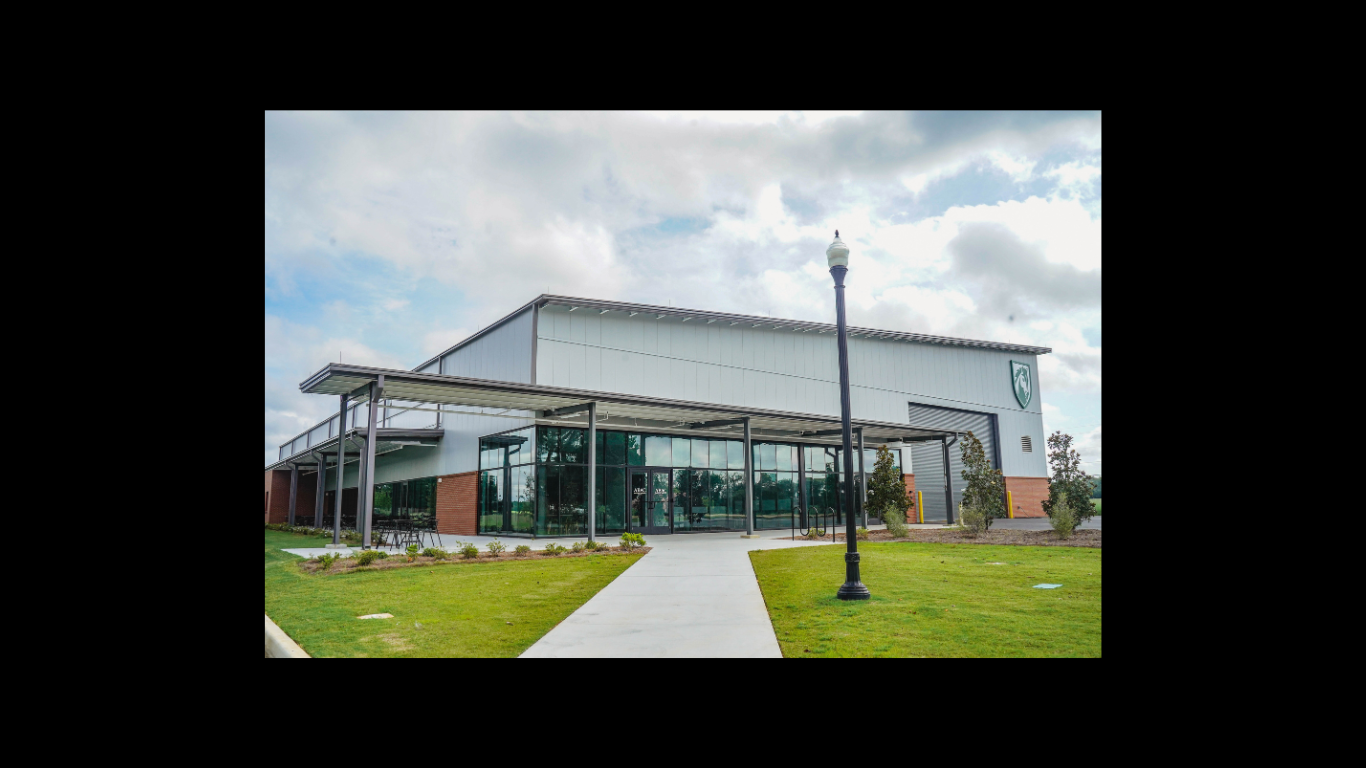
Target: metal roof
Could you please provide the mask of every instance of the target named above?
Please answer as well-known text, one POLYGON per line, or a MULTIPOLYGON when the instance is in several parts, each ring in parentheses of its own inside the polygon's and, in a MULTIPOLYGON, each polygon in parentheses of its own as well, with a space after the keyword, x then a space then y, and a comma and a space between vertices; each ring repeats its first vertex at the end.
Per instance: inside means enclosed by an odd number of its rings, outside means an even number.
MULTIPOLYGON (((551 305, 592 309, 603 313, 617 311, 633 316, 637 314, 690 319, 701 319, 706 321, 773 329, 788 329, 796 332, 837 333, 837 327, 833 324, 697 310, 547 294, 542 294, 506 316, 417 366, 413 370, 421 369, 499 327, 530 308, 551 305)), ((849 326, 848 331, 851 338, 869 338, 968 347, 1035 354, 1047 354, 1053 352, 1051 348, 1017 344, 849 326)))
MULTIPOLYGON (((444 430, 436 429, 381 428, 377 430, 376 455, 389 453, 411 445, 435 446, 444 435, 444 430)), ((311 454, 315 452, 324 455, 324 460, 335 466, 338 438, 334 436, 266 466, 266 470, 277 469, 286 466, 290 463, 315 464, 311 454)), ((346 433, 348 440, 346 454, 352 460, 359 455, 359 441, 350 439, 358 436, 363 437, 369 432, 367 427, 349 428, 346 433)))
MULTIPOLYGON (((302 392, 311 394, 354 395, 356 399, 365 399, 366 385, 383 377, 385 399, 512 411, 534 411, 539 418, 542 412, 594 402, 599 403, 599 424, 602 429, 632 428, 653 431, 698 431, 697 423, 750 416, 752 429, 761 436, 831 444, 840 442, 838 417, 666 399, 639 395, 583 390, 332 363, 299 385, 302 392)), ((855 419, 852 426, 864 428, 865 442, 911 442, 953 435, 953 431, 909 425, 855 419)), ((554 423, 577 423, 587 418, 555 417, 554 423)))

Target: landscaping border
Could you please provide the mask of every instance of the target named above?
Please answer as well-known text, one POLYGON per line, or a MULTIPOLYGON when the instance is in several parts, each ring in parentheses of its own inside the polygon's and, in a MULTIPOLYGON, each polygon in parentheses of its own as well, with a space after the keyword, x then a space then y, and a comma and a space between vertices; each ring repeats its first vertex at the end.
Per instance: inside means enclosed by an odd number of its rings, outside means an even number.
POLYGON ((275 624, 269 617, 265 614, 265 658, 311 658, 307 653, 275 624))

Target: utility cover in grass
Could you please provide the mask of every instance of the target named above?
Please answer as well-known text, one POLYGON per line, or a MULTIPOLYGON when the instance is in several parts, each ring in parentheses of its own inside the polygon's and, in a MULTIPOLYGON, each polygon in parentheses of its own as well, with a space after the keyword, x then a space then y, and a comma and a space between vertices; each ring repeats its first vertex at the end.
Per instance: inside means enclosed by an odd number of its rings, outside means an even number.
POLYGON ((1034 588, 1047 589, 1054 589, 1060 587, 1064 585, 1058 584, 1040 584, 1034 586, 1034 588))
POLYGON ((364 615, 356 618, 360 619, 376 619, 393 618, 393 615, 389 613, 381 613, 377 614, 364 615))

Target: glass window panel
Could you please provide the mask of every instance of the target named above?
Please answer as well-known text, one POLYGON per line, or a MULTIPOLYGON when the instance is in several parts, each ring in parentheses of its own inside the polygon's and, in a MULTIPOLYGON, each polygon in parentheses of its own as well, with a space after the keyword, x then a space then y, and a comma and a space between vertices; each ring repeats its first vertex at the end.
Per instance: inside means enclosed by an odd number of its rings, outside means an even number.
POLYGON ((626 500, 625 484, 626 480, 626 469, 617 467, 607 467, 598 469, 597 493, 598 497, 597 514, 595 525, 598 532, 605 533, 619 533, 624 532, 626 500))
POLYGON ((688 467, 689 465, 691 442, 688 438, 674 437, 672 440, 672 465, 676 467, 688 467))
POLYGON ((531 465, 521 465, 510 470, 512 483, 509 493, 512 500, 511 522, 512 530, 516 532, 529 533, 534 532, 535 467, 531 465))
POLYGON ((690 465, 696 467, 709 467, 709 451, 710 441, 705 439, 693 439, 691 442, 691 458, 690 465))
POLYGON ((587 458, 585 441, 586 437, 586 430, 574 428, 560 428, 560 443, 561 461, 565 463, 585 463, 587 458))
POLYGON ((536 452, 536 427, 530 427, 514 433, 526 440, 520 445, 518 453, 518 459, 515 463, 527 464, 535 462, 536 452))
POLYGON ((540 427, 537 458, 537 463, 559 462, 559 427, 540 427))
POLYGON ((708 466, 713 469, 727 469, 727 446, 726 441, 720 440, 711 440, 709 448, 709 462, 708 466))
MULTIPOLYGON (((605 448, 606 440, 606 433, 599 429, 596 432, 596 451, 595 458, 596 464, 601 465, 605 464, 606 452, 605 448)), ((585 455, 585 464, 589 460, 585 455)))
POLYGON ((752 451, 751 462, 750 471, 757 471, 760 469, 761 459, 761 444, 756 442, 751 442, 751 453, 752 451))
POLYGON ((797 476, 792 473, 779 473, 777 477, 777 493, 776 498, 777 506, 774 527, 789 527, 792 523, 792 512, 794 505, 794 500, 797 494, 797 476))
POLYGON ((761 444, 761 463, 758 468, 767 471, 776 469, 776 445, 769 443, 761 444))
POLYGON ((744 491, 744 471, 731 471, 726 473, 729 505, 728 513, 729 529, 745 529, 744 491))
POLYGON ((727 441, 727 468, 734 470, 744 470, 743 441, 727 441))
POLYGON ((694 472, 684 469, 678 469, 673 472, 672 502, 673 506, 673 530, 678 531, 687 531, 693 529, 692 501, 692 478, 694 472))
POLYGON ((627 459, 627 463, 632 466, 641 466, 645 465, 645 459, 644 442, 642 436, 638 434, 627 434, 625 443, 627 459))
POLYGON ((587 468, 583 466, 562 466, 560 477, 560 496, 559 517, 560 533, 564 535, 579 535, 587 532, 587 509, 586 505, 587 483, 587 468))
POLYGON ((775 445, 776 461, 774 468, 778 471, 791 471, 795 469, 792 459, 793 447, 786 445, 775 445))
POLYGON ((604 464, 618 466, 626 464, 626 434, 619 432, 607 432, 605 442, 605 453, 600 459, 604 464))
POLYGON ((646 435, 645 440, 646 449, 645 454, 645 463, 650 466, 672 466, 672 441, 668 436, 646 435))
POLYGON ((550 534, 552 527, 552 518, 557 516, 558 498, 558 466, 536 465, 536 502, 535 533, 540 534, 550 534), (549 497, 552 489, 556 495, 553 501, 549 497))

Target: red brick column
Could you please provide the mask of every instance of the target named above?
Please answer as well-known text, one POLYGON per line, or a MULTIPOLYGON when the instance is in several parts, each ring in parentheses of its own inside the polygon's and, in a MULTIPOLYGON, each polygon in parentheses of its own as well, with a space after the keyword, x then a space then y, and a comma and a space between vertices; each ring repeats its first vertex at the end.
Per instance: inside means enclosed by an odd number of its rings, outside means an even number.
POLYGON ((906 522, 910 523, 914 523, 918 522, 918 516, 919 501, 916 495, 914 474, 903 474, 903 480, 909 497, 912 503, 912 507, 907 510, 906 522))
POLYGON ((1031 477, 1005 477, 1006 490, 1010 493, 1015 506, 1014 517, 1021 518, 1037 518, 1046 516, 1041 504, 1049 498, 1049 478, 1031 477))
POLYGON ((438 477, 436 500, 437 531, 442 534, 465 535, 477 535, 477 491, 478 471, 438 477))
POLYGON ((265 523, 288 523, 289 487, 290 472, 286 470, 272 470, 265 473, 265 490, 266 494, 265 509, 265 523))

